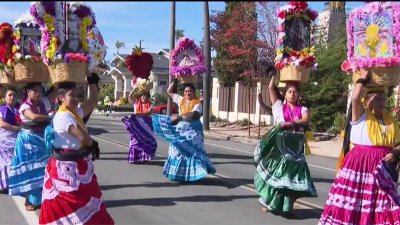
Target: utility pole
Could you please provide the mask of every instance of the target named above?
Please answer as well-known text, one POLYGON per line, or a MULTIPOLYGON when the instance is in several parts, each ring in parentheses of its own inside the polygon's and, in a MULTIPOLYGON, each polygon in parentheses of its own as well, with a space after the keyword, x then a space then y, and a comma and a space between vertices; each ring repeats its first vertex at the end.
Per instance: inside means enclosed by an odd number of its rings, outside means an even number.
POLYGON ((204 19, 204 53, 206 61, 205 60, 207 70, 205 74, 203 76, 203 129, 206 130, 210 130, 209 124, 210 110, 210 102, 211 98, 210 94, 211 88, 210 89, 211 65, 211 50, 210 39, 209 10, 209 6, 208 1, 204 1, 204 9, 203 13, 204 19))
MULTIPOLYGON (((171 18, 170 35, 170 39, 169 58, 169 85, 170 85, 172 81, 172 77, 170 72, 172 67, 172 59, 171 54, 172 56, 172 51, 175 47, 175 22, 176 2, 174 1, 172 1, 171 6, 171 18)), ((169 96, 167 102, 167 112, 171 117, 172 111, 172 100, 169 96)))

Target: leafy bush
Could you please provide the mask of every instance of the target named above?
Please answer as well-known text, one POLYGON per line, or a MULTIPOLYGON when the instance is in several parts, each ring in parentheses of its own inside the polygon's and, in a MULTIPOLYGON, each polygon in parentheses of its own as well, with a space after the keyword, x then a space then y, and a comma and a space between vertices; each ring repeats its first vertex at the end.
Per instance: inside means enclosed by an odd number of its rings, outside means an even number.
POLYGON ((119 99, 120 105, 127 105, 129 102, 127 98, 122 97, 119 99))
POLYGON ((333 125, 330 129, 329 131, 332 133, 336 134, 341 132, 341 131, 345 129, 346 125, 346 115, 345 113, 337 112, 336 111, 333 123, 333 125))
POLYGON ((252 125, 252 123, 246 118, 244 119, 238 121, 238 122, 240 126, 248 126, 249 124, 252 125))
POLYGON ((112 85, 107 85, 104 87, 100 88, 99 97, 102 101, 106 96, 114 96, 114 86, 112 85))
POLYGON ((166 94, 156 93, 153 95, 154 101, 156 106, 167 104, 168 95, 166 94))
POLYGON ((217 116, 211 115, 209 119, 210 122, 216 122, 217 118, 215 117, 217 116))

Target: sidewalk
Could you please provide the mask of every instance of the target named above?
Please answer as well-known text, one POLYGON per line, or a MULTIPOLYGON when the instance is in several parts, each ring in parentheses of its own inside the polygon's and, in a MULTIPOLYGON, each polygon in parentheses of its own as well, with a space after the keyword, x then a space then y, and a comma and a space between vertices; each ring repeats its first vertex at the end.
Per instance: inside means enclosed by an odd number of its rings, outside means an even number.
MULTIPOLYGON (((258 128, 256 127, 252 128, 250 133, 251 137, 248 137, 248 128, 241 129, 233 128, 222 128, 210 127, 210 131, 204 131, 205 138, 210 139, 225 140, 229 140, 256 146, 259 139, 257 138, 258 132, 258 128)), ((341 139, 334 139, 326 141, 309 141, 310 150, 313 155, 325 156, 326 157, 338 158, 340 154, 343 143, 341 139)), ((266 127, 261 129, 260 134, 261 138, 265 134, 270 127, 266 127)))

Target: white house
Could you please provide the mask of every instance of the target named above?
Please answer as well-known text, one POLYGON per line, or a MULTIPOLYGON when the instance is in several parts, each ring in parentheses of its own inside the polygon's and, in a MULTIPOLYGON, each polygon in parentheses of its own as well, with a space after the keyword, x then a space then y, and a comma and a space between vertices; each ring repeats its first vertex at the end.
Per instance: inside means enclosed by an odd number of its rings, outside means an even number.
MULTIPOLYGON (((107 75, 112 77, 115 82, 115 89, 114 98, 117 100, 122 97, 126 98, 132 89, 132 75, 128 68, 122 64, 125 60, 128 54, 115 54, 114 58, 110 62, 110 70, 106 71, 107 75)), ((152 55, 154 63, 150 74, 154 76, 153 88, 156 93, 165 93, 167 89, 168 83, 169 61, 168 57, 168 53, 162 50, 157 53, 149 53, 152 55)))
MULTIPOLYGON (((110 62, 110 69, 103 74, 110 76, 115 82, 115 88, 114 99, 118 100, 122 97, 128 97, 129 93, 132 89, 132 75, 126 66, 123 65, 123 63, 128 55, 129 54, 115 54, 114 58, 110 62)), ((153 88, 154 93, 166 93, 169 83, 169 49, 162 49, 155 53, 150 53, 153 58, 153 67, 150 74, 154 76, 153 88)), ((200 78, 195 86, 201 89, 203 85, 202 84, 202 79, 200 78)), ((213 67, 212 65, 211 74, 211 79, 217 76, 213 67)))

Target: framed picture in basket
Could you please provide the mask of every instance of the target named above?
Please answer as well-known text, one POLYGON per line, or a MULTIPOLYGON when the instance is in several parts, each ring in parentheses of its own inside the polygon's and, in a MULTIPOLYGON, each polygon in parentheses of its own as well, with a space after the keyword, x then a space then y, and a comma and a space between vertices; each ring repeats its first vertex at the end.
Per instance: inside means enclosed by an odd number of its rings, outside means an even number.
POLYGON ((309 48, 310 46, 311 34, 311 27, 310 25, 311 21, 303 18, 294 16, 292 18, 285 20, 284 25, 285 23, 286 31, 285 29, 286 37, 284 40, 283 45, 295 51, 299 51, 305 48, 309 48))
POLYGON ((354 20, 353 32, 354 38, 354 56, 359 58, 368 57, 374 58, 377 57, 382 57, 384 58, 393 57, 394 53, 393 44, 393 34, 392 30, 393 24, 393 10, 386 10, 384 11, 380 11, 374 14, 366 14, 365 17, 356 17, 354 20))
POLYGON ((20 53, 24 56, 30 55, 31 56, 39 56, 41 55, 40 51, 40 47, 41 33, 38 27, 34 26, 28 26, 25 24, 21 24, 15 27, 15 33, 17 33, 19 37, 19 43, 20 53))

